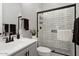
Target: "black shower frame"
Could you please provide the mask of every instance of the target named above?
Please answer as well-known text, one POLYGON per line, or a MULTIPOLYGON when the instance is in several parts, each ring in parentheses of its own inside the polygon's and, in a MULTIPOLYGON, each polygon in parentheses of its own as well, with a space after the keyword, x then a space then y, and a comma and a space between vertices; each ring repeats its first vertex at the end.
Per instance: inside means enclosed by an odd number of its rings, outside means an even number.
MULTIPOLYGON (((37 13, 37 38, 38 36, 38 14, 42 13, 49 12, 62 9, 73 7, 74 7, 74 20, 76 20, 76 3, 74 4, 68 5, 56 8, 47 10, 42 11, 38 12, 37 13)), ((74 56, 76 56, 76 43, 74 43, 74 56)), ((61 54, 63 53, 55 52, 61 54)), ((68 55, 64 54, 62 55, 66 55, 66 56, 68 55)))

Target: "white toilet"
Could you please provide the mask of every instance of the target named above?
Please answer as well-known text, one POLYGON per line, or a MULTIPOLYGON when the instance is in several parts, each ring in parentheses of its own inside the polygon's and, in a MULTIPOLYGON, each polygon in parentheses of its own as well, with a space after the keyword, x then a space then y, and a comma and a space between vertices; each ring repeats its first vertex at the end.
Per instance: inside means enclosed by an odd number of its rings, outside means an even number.
POLYGON ((39 46, 37 49, 38 55, 41 56, 51 56, 51 49, 47 48, 48 47, 39 46))

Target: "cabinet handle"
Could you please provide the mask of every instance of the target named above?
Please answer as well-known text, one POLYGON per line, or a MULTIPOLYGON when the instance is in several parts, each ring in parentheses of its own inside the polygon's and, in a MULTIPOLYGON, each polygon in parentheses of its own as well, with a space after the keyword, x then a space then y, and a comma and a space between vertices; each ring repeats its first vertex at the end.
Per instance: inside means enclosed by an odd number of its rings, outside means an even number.
POLYGON ((29 50, 28 52, 28 57, 29 55, 29 50))
POLYGON ((25 56, 29 56, 29 52, 28 50, 25 54, 25 56))
POLYGON ((28 52, 27 53, 26 51, 25 56, 28 56, 28 52))

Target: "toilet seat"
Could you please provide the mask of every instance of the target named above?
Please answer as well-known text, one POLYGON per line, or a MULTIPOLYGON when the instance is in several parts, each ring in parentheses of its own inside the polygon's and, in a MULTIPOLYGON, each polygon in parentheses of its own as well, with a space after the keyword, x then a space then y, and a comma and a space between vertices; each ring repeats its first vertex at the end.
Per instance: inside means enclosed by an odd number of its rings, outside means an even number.
POLYGON ((41 46, 36 49, 40 52, 49 53, 52 51, 50 49, 46 47, 41 46))

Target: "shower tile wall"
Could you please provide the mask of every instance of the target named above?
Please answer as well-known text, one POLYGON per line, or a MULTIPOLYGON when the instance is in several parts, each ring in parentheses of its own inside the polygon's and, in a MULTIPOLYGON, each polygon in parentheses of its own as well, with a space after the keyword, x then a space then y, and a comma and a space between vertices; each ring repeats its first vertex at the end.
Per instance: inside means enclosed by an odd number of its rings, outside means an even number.
POLYGON ((69 51, 71 51, 72 47, 73 49, 72 44, 72 39, 71 39, 68 41, 63 41, 62 39, 60 40, 57 39, 57 32, 51 32, 51 30, 57 30, 55 31, 62 30, 73 30, 74 18, 74 7, 70 7, 72 8, 68 8, 60 10, 59 10, 48 12, 41 14, 39 14, 39 17, 38 22, 42 21, 44 23, 42 24, 38 24, 39 33, 38 36, 39 40, 41 44, 42 45, 47 46, 54 49, 55 48, 63 49, 69 51), (43 29, 40 29, 40 25, 42 28, 43 29), (41 17, 43 18, 40 18, 41 17))

